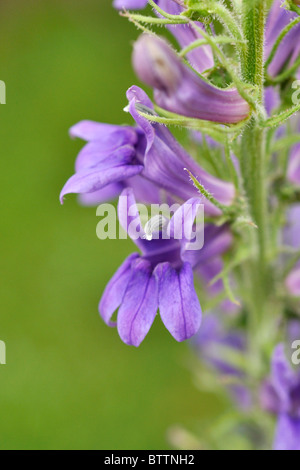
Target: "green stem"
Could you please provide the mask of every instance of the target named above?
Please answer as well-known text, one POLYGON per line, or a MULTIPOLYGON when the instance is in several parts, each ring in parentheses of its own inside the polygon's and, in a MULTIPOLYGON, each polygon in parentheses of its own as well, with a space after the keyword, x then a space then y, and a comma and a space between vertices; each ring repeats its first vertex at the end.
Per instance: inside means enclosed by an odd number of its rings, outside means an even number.
POLYGON ((267 235, 268 231, 267 210, 267 196, 265 164, 266 160, 265 155, 265 131, 259 128, 254 118, 245 132, 242 139, 242 169, 244 181, 244 185, 249 204, 249 208, 254 221, 258 227, 259 254, 261 275, 265 276, 265 269, 267 261, 267 235))
MULTIPOLYGON (((268 237, 268 217, 266 177, 266 131, 260 124, 258 119, 253 116, 242 138, 241 166, 244 183, 244 187, 248 201, 251 215, 258 228, 252 241, 256 246, 255 250, 256 255, 249 267, 249 275, 251 279, 251 292, 250 296, 252 307, 250 314, 251 330, 255 335, 257 344, 253 346, 258 348, 260 344, 259 333, 266 307, 266 299, 269 288, 269 279, 267 255, 268 237)), ((242 65, 243 80, 256 86, 258 91, 258 106, 263 106, 264 94, 264 37, 266 4, 265 0, 243 0, 243 17, 244 35, 248 43, 246 58, 242 65)), ((256 355, 254 368, 256 374, 260 361, 256 355)))
MULTIPOLYGON (((265 130, 262 129, 255 117, 252 117, 250 123, 243 136, 242 143, 242 168, 246 192, 249 202, 250 210, 255 221, 259 228, 260 256, 263 264, 266 260, 267 212, 267 204, 265 179, 265 130)), ((258 93, 258 105, 262 107, 264 96, 264 45, 265 13, 265 0, 243 0, 244 35, 248 41, 248 47, 245 64, 243 62, 243 74, 246 81, 257 87, 258 93)))
POLYGON ((243 0, 243 18, 244 36, 247 41, 248 46, 246 55, 242 64, 242 70, 244 77, 247 82, 257 86, 260 92, 260 99, 262 104, 263 96, 264 64, 264 40, 265 18, 265 0, 243 0))

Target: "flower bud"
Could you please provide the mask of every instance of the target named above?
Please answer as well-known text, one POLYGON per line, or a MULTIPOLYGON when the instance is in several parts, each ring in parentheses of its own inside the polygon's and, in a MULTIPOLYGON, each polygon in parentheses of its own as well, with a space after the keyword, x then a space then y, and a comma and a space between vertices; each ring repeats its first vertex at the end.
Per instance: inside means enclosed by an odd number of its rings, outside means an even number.
POLYGON ((154 89, 165 90, 174 94, 182 79, 182 70, 180 64, 175 60, 174 62, 174 53, 163 40, 154 36, 146 35, 142 35, 134 45, 133 60, 134 69, 141 80, 154 89))
POLYGON ((165 40, 153 35, 143 34, 135 44, 133 55, 133 66, 139 78, 154 89, 155 100, 159 106, 171 112, 190 117, 222 123, 236 123, 246 118, 249 113, 249 105, 239 94, 236 88, 220 89, 208 83, 181 61, 169 44, 165 40))

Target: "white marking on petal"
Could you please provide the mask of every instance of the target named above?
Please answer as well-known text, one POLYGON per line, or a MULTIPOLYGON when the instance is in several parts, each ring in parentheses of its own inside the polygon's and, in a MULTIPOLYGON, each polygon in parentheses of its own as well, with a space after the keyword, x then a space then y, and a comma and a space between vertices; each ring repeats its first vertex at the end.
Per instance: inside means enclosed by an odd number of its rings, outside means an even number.
POLYGON ((150 242, 153 238, 153 233, 156 232, 162 232, 167 226, 169 222, 167 218, 160 214, 153 217, 147 222, 144 229, 145 233, 146 234, 142 237, 150 242))

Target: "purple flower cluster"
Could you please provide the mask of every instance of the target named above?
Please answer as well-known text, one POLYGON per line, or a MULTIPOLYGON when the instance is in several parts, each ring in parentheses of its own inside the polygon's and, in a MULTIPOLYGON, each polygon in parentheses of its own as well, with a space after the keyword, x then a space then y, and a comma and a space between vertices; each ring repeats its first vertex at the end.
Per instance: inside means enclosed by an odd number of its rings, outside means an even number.
MULTIPOLYGON (((128 110, 135 122, 135 126, 116 126, 87 121, 80 122, 71 129, 70 134, 87 142, 77 157, 74 174, 67 182, 61 192, 60 198, 62 203, 66 194, 77 193, 84 205, 95 205, 122 195, 121 201, 127 198, 129 203, 124 206, 120 201, 118 214, 121 223, 127 230, 130 207, 135 205, 135 200, 145 203, 180 202, 183 206, 173 217, 179 217, 187 204, 199 202, 200 193, 192 183, 187 170, 195 176, 220 205, 230 206, 235 198, 235 189, 232 183, 226 182, 208 173, 192 158, 163 125, 148 120, 146 116, 156 115, 150 98, 139 88, 133 85, 127 92, 128 110)), ((196 251, 188 250, 186 240, 145 240, 141 229, 140 239, 135 241, 142 254, 129 256, 109 283, 101 300, 99 308, 101 315, 107 324, 116 325, 123 341, 128 344, 139 345, 146 335, 158 310, 166 327, 179 342, 194 335, 200 327, 201 309, 194 288, 194 273, 214 296, 224 289, 221 279, 215 285, 209 286, 210 281, 223 269, 222 254, 232 246, 232 235, 227 225, 219 227, 206 223, 205 230, 205 247, 196 251), (112 313, 119 308, 116 324, 111 321, 112 313)), ((234 89, 223 90, 210 85, 184 64, 166 42, 153 36, 143 35, 134 47, 133 62, 138 75, 154 88, 155 102, 168 110, 185 115, 222 123, 236 123, 249 115, 249 106, 234 89)), ((208 46, 192 51, 189 57, 199 72, 213 66, 213 54, 208 46)), ((183 47, 201 36, 188 26, 181 25, 169 29, 183 47)), ((201 197, 206 216, 214 217, 222 215, 221 210, 208 199, 201 197)), ((132 9, 145 8, 147 1, 114 1, 114 7, 132 9)), ((181 8, 176 2, 164 0, 157 3, 171 13, 180 13, 181 8)), ((181 223, 193 225, 195 213, 191 219, 181 223)))
MULTIPOLYGON (((266 87, 264 91, 264 111, 261 105, 262 92, 256 104, 256 88, 242 82, 236 52, 233 60, 229 59, 226 73, 226 61, 222 61, 214 49, 220 45, 219 56, 227 55, 227 51, 250 46, 239 38, 228 37, 232 24, 219 33, 227 18, 209 15, 205 26, 200 13, 193 22, 191 10, 175 24, 173 20, 161 22, 163 11, 175 16, 184 12, 184 3, 179 0, 154 0, 158 8, 154 23, 165 24, 172 41, 147 32, 140 36, 133 46, 132 64, 138 78, 153 91, 153 101, 139 86, 132 86, 127 92, 128 105, 125 109, 134 124, 121 126, 82 120, 71 128, 70 135, 86 142, 76 159, 74 174, 68 179, 60 194, 61 204, 68 193, 78 194, 82 205, 96 205, 119 198, 118 215, 120 224, 135 244, 139 251, 129 255, 107 284, 99 304, 100 315, 106 324, 116 328, 123 343, 138 347, 145 338, 158 314, 166 328, 178 342, 194 337, 193 343, 204 362, 228 380, 227 387, 241 408, 247 410, 252 404, 252 392, 245 385, 252 371, 232 363, 227 357, 245 357, 247 353, 246 335, 239 330, 227 332, 223 317, 212 314, 203 316, 195 284, 209 297, 216 297, 215 308, 223 314, 237 310, 231 290, 231 265, 245 280, 245 273, 239 266, 245 257, 253 276, 254 259, 261 249, 262 258, 271 258, 271 252, 263 253, 265 241, 253 242, 254 249, 232 250, 236 258, 225 266, 224 256, 241 236, 240 227, 245 225, 262 230, 251 204, 257 202, 245 183, 245 175, 252 179, 266 169, 256 171, 254 158, 248 165, 251 171, 247 173, 243 152, 248 153, 235 133, 241 128, 250 135, 252 124, 260 133, 252 135, 258 145, 264 141, 262 129, 277 123, 274 118, 266 119, 281 110, 286 91, 280 81, 300 75, 296 68, 300 53, 300 23, 296 22, 279 44, 278 37, 298 16, 283 0, 274 0, 270 6, 265 31, 266 87), (163 227, 155 228, 149 238, 138 208, 138 204, 161 204, 178 205, 163 227), (163 123, 190 124, 190 136, 193 140, 187 151, 163 123), (191 239, 196 227, 199 205, 205 208, 204 247, 191 248, 191 239), (180 54, 173 46, 174 42, 182 49, 192 46, 180 54), (193 149, 199 146, 197 162, 193 157, 193 149), (209 138, 198 130, 209 129, 209 138), (184 236, 175 236, 178 226, 184 236), (209 42, 202 41, 208 34, 212 37, 209 42), (223 153, 222 141, 227 149, 223 153), (215 86, 223 80, 221 87, 215 86)), ((271 375, 264 381, 261 391, 261 404, 263 409, 279 416, 274 448, 300 450, 300 372, 292 369, 285 355, 283 344, 278 344, 273 355, 271 375)), ((287 211, 286 224, 282 231, 286 208, 283 200, 280 222, 274 222, 276 234, 283 231, 283 243, 296 253, 300 250, 300 204, 292 204, 287 211)), ((299 196, 300 190, 300 143, 292 146, 284 173, 274 176, 274 193, 282 183, 285 189, 299 196)), ((300 261, 296 261, 281 277, 284 284, 283 294, 292 305, 300 296, 300 261)), ((115 9, 138 10, 146 8, 148 0, 113 0, 115 9)), ((289 136, 290 129, 282 121, 277 132, 269 133, 266 147, 272 154, 272 139, 289 136)), ((260 304, 269 307, 255 279, 250 296, 257 290, 260 304)), ((239 22, 239 17, 220 1, 233 23, 239 22)), ((274 207, 281 197, 276 192, 265 202, 274 207)), ((246 316, 253 305, 247 298, 240 310, 246 316)), ((246 324, 241 314, 238 325, 246 324)), ((241 26, 238 30, 242 39, 244 32, 241 26)), ((130 16, 134 19, 141 19, 141 15, 130 16)), ((270 155, 265 167, 275 156, 270 155)), ((256 180, 249 185, 256 189, 256 180)))
MULTIPOLYGON (((206 199, 199 199, 199 193, 191 182, 185 168, 189 169, 222 204, 228 205, 233 201, 235 194, 233 185, 213 177, 200 167, 186 152, 167 129, 159 124, 152 124, 138 113, 138 109, 153 113, 153 105, 145 93, 137 87, 133 87, 128 91, 129 111, 136 122, 136 127, 114 126, 84 121, 71 128, 71 135, 85 139, 88 143, 78 155, 75 167, 75 173, 66 183, 61 193, 61 202, 67 193, 79 193, 85 204, 96 204, 122 194, 121 201, 128 198, 128 204, 119 205, 119 217, 121 225, 127 230, 131 207, 135 207, 135 197, 141 202, 161 202, 163 193, 169 201, 187 201, 174 216, 175 220, 183 213, 185 205, 204 203, 206 213, 212 216, 220 215, 220 210, 206 199)), ((182 341, 194 335, 200 326, 201 310, 194 288, 193 271, 197 273, 206 286, 223 268, 221 255, 231 247, 232 236, 227 226, 217 227, 213 225, 206 225, 205 230, 206 243, 202 250, 186 250, 186 240, 146 240, 141 228, 139 240, 135 241, 142 252, 142 256, 132 255, 123 264, 109 283, 100 302, 99 310, 106 323, 112 326, 111 317, 115 310, 119 308, 117 323, 119 334, 125 343, 138 346, 145 337, 159 308, 162 320, 175 339, 182 341)), ((193 227, 195 212, 192 217, 183 219, 183 224, 189 224, 193 227)), ((220 280, 213 289, 216 294, 224 287, 220 280)))
MULTIPOLYGON (((133 65, 138 77, 145 83, 154 89, 154 97, 157 104, 168 111, 189 117, 223 123, 237 123, 248 117, 250 111, 248 103, 241 97, 235 88, 221 89, 210 84, 197 73, 184 64, 165 40, 156 36, 144 34, 140 37, 134 46, 133 65)), ((214 59, 210 46, 205 45, 192 51, 188 54, 189 61, 196 71, 200 73, 214 66, 214 59)), ((178 25, 169 28, 181 47, 185 47, 201 37, 199 30, 203 27, 198 23, 199 28, 195 30, 189 25, 178 25)), ((165 11, 171 14, 180 14, 182 9, 179 5, 171 0, 157 0, 157 4, 165 11)), ((116 8, 124 7, 129 9, 133 8, 130 2, 122 1, 115 3, 116 8)), ((135 2, 135 8, 144 8, 145 2, 135 2)))

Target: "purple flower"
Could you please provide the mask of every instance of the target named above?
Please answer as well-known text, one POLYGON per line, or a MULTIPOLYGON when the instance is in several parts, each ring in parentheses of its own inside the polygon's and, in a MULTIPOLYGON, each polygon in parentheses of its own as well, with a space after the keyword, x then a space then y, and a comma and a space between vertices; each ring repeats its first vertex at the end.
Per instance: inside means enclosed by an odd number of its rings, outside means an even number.
POLYGON ((300 450, 300 370, 293 370, 290 365, 285 355, 284 349, 284 345, 280 344, 276 348, 273 356, 271 376, 263 385, 261 392, 261 403, 263 408, 268 411, 278 415, 278 422, 275 439, 274 450, 300 450))
POLYGON ((113 5, 116 9, 122 9, 124 8, 130 10, 137 10, 145 8, 147 6, 148 0, 114 0, 113 5))
MULTIPOLYGON (((272 76, 275 76, 281 72, 284 67, 291 67, 299 56, 300 50, 300 43, 299 39, 300 33, 300 24, 296 24, 290 31, 281 42, 273 59, 268 69, 268 73, 272 76)), ((266 29, 266 57, 267 59, 278 37, 281 32, 293 19, 297 17, 296 13, 286 10, 282 5, 284 0, 275 0, 270 12, 267 22, 266 29)))
MULTIPOLYGON (((232 184, 221 180, 212 176, 202 169, 187 153, 180 145, 165 126, 155 123, 151 123, 144 117, 139 114, 139 110, 149 114, 153 114, 153 104, 143 90, 137 87, 133 87, 128 90, 127 95, 129 102, 129 111, 141 129, 143 129, 147 142, 144 160, 143 159, 144 168, 142 175, 159 186, 164 189, 170 194, 184 201, 192 197, 200 196, 198 192, 191 183, 185 168, 189 169, 198 179, 209 192, 212 193, 217 200, 224 205, 230 205, 235 197, 235 190, 232 184)), ((220 211, 208 201, 204 199, 203 203, 205 207, 206 214, 215 215, 220 215, 220 211)))
POLYGON ((133 64, 136 72, 140 79, 153 88, 155 100, 159 106, 169 111, 190 117, 222 123, 236 123, 246 118, 250 112, 248 103, 240 96, 236 89, 220 89, 208 83, 182 62, 167 42, 161 38, 143 33, 135 44, 133 56, 133 64))
MULTIPOLYGON (((126 188, 120 198, 118 210, 120 223, 141 250, 142 256, 136 253, 128 257, 108 284, 100 301, 99 310, 102 317, 109 326, 117 326, 120 337, 127 344, 137 346, 143 341, 149 330, 159 309, 161 318, 165 326, 177 341, 183 341, 193 336, 200 327, 202 312, 194 287, 192 265, 183 260, 189 245, 188 238, 184 237, 180 240, 171 236, 170 239, 154 238, 150 241, 145 239, 145 234, 141 224, 132 189, 126 188), (116 325, 111 322, 111 316, 119 308, 116 325), (138 232, 139 237, 135 239, 138 232)), ((201 201, 195 197, 186 202, 174 215, 168 225, 168 233, 174 234, 174 227, 180 225, 184 232, 191 234, 197 210, 201 201)))
POLYGON ((216 314, 208 314, 203 319, 201 328, 192 341, 192 343, 196 349, 201 359, 223 376, 229 377, 233 379, 237 379, 235 383, 230 385, 229 389, 237 403, 243 408, 248 408, 252 401, 250 392, 241 382, 245 375, 243 371, 239 369, 224 357, 224 352, 232 350, 244 356, 246 349, 246 343, 244 335, 239 331, 231 331, 229 334, 216 314))
MULTIPOLYGON (((153 105, 145 93, 137 87, 133 87, 128 90, 129 110, 137 124, 137 128, 103 124, 87 121, 80 122, 71 129, 71 136, 82 138, 88 142, 77 157, 75 168, 75 174, 68 180, 63 189, 60 196, 62 203, 64 195, 71 193, 79 193, 84 204, 98 204, 103 201, 118 196, 124 187, 133 187, 137 198, 142 202, 149 203, 158 203, 160 199, 160 194, 163 190, 170 197, 184 201, 192 197, 199 197, 199 193, 194 187, 185 168, 189 169, 200 181, 209 192, 221 203, 225 205, 230 205, 235 197, 235 190, 232 184, 223 181, 208 174, 190 157, 166 128, 160 124, 151 124, 146 118, 141 116, 138 110, 153 114, 153 105)), ((208 201, 204 199, 206 213, 213 216, 220 215, 220 210, 208 201)))

